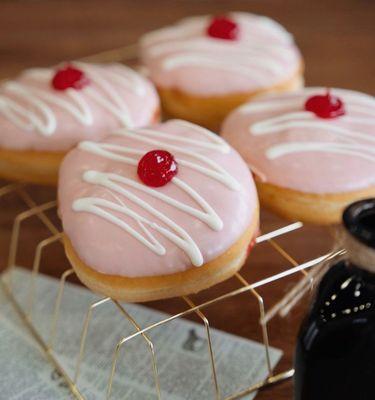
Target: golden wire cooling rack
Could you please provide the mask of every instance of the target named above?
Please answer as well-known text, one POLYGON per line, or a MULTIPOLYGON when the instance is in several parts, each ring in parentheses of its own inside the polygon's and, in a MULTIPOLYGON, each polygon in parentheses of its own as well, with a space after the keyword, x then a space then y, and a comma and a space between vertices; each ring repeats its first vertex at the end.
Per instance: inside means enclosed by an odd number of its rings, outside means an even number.
POLYGON ((0 200, 9 195, 16 195, 25 205, 26 209, 15 216, 12 229, 10 246, 6 274, 2 274, 0 282, 1 287, 33 338, 38 342, 45 354, 47 359, 65 380, 71 392, 76 399, 85 400, 77 384, 80 374, 82 361, 85 353, 87 335, 94 310, 109 302, 113 303, 122 317, 127 319, 134 327, 134 333, 124 337, 119 341, 113 350, 113 356, 106 393, 106 400, 111 399, 112 386, 116 371, 116 367, 120 351, 128 342, 140 336, 144 339, 150 351, 155 389, 155 394, 159 400, 162 399, 159 381, 158 366, 153 343, 148 335, 149 332, 174 320, 194 313, 204 324, 207 339, 212 379, 211 381, 215 400, 235 400, 266 386, 278 383, 293 376, 293 369, 288 369, 275 375, 271 367, 268 322, 280 309, 285 310, 290 303, 290 299, 282 299, 266 312, 263 298, 259 293, 257 289, 275 282, 294 274, 301 273, 306 277, 301 282, 312 279, 314 275, 306 272, 311 266, 318 271, 322 262, 342 254, 342 251, 331 252, 299 265, 288 252, 278 244, 277 239, 304 226, 299 222, 293 223, 276 230, 256 237, 256 245, 272 246, 288 263, 292 263, 293 267, 276 274, 255 282, 249 282, 238 272, 233 279, 240 283, 241 287, 199 304, 195 304, 189 296, 182 297, 188 308, 183 311, 151 324, 142 328, 127 311, 125 306, 117 301, 108 297, 102 298, 89 306, 83 320, 79 351, 75 361, 75 371, 72 376, 67 373, 54 353, 54 343, 63 297, 64 287, 68 277, 74 275, 73 269, 69 268, 63 272, 60 278, 59 288, 55 302, 53 315, 50 324, 51 328, 48 340, 43 339, 37 327, 33 324, 32 315, 35 293, 35 286, 43 255, 48 247, 57 242, 62 242, 62 230, 47 216, 47 212, 56 212, 57 204, 55 200, 39 204, 31 196, 28 186, 20 183, 11 183, 0 188, 0 200), (261 332, 268 375, 266 379, 258 382, 245 389, 225 397, 221 396, 216 367, 214 350, 211 340, 210 323, 203 311, 208 307, 247 292, 252 295, 258 303, 259 309, 259 324, 261 332), (48 230, 51 234, 37 244, 30 279, 28 283, 28 300, 25 307, 21 306, 12 290, 12 271, 16 265, 22 227, 26 220, 36 217, 48 230))

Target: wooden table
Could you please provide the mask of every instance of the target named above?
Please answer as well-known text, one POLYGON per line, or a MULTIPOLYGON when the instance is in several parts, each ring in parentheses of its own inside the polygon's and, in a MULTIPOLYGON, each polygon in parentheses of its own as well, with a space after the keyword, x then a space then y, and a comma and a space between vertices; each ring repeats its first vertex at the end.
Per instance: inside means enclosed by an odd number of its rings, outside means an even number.
MULTIPOLYGON (((325 0, 305 1, 299 0, 207 1, 153 1, 143 0, 133 1, 97 0, 83 1, 75 0, 67 1, 49 0, 21 1, 4 1, 0 3, 0 78, 11 76, 26 67, 50 65, 63 60, 73 59, 136 42, 140 34, 192 14, 213 13, 222 13, 229 10, 244 10, 267 15, 276 19, 287 27, 295 36, 304 56, 306 64, 306 81, 308 85, 336 86, 375 93, 375 40, 375 2, 370 0, 325 0)), ((257 323, 257 303, 247 293, 205 310, 212 326, 259 341, 261 337, 257 323)), ((308 227, 282 238, 278 241, 299 263, 320 255, 332 247, 332 236, 325 230, 314 227, 308 227)), ((277 372, 291 367, 295 336, 305 308, 300 304, 287 319, 274 318, 269 327, 271 344, 284 350, 286 354, 278 366, 277 372)), ((265 244, 256 247, 243 270, 242 274, 250 283, 288 268, 292 265, 271 247, 265 244)), ((14 214, 20 209, 20 205, 14 195, 1 200, 0 215, 0 262, 5 266, 11 225, 14 214)), ((36 220, 24 226, 22 237, 22 247, 17 261, 21 264, 29 265, 34 253, 36 241, 46 236, 46 232, 36 220)), ((56 246, 47 253, 43 263, 43 271, 57 276, 67 265, 61 248, 56 246)), ((277 301, 300 275, 265 288, 261 292, 268 307, 277 301)), ((261 392, 257 399, 287 400, 292 398, 292 385, 290 381, 261 392)), ((238 282, 233 279, 193 298, 197 302, 210 298, 239 286, 238 282)), ((154 302, 152 306, 172 313, 180 311, 185 307, 181 300, 154 302)), ((262 211, 262 231, 267 232, 286 223, 262 211)), ((30 192, 41 202, 54 197, 54 190, 33 187, 30 192)))

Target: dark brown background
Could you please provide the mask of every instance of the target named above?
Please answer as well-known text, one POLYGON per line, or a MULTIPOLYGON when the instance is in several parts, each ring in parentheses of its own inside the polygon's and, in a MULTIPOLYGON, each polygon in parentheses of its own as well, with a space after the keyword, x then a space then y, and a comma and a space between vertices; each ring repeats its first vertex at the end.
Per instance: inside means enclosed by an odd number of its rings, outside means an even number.
MULTIPOLYGON (((201 13, 221 13, 231 10, 243 10, 267 15, 276 19, 287 27, 295 36, 304 56, 306 64, 306 81, 308 85, 336 86, 375 93, 375 36, 375 0, 309 0, 209 1, 132 1, 98 0, 46 1, 42 0, 26 1, 4 1, 0 2, 0 79, 11 76, 26 67, 51 65, 62 60, 78 58, 108 49, 134 43, 142 33, 172 22, 181 17, 201 13)), ((213 326, 243 336, 259 340, 260 336, 257 324, 257 307, 253 298, 247 293, 210 308, 205 311, 213 326)), ((299 263, 320 255, 332 247, 332 238, 325 229, 309 227, 277 240, 299 263)), ((270 343, 285 350, 285 356, 277 368, 277 372, 291 367, 295 336, 304 308, 300 305, 287 319, 275 318, 270 325, 270 343)), ((268 244, 262 244, 254 250, 241 274, 251 282, 289 268, 290 264, 268 244)), ((0 200, 0 262, 5 266, 11 225, 14 214, 22 208, 15 195, 0 200)), ((29 265, 34 253, 35 243, 46 236, 46 232, 36 220, 25 224, 22 231, 22 243, 18 259, 19 263, 29 265)), ((43 265, 43 270, 57 276, 67 266, 61 247, 55 246, 47 252, 43 265)), ((291 287, 293 279, 286 279, 261 290, 268 307, 273 304, 291 287)), ((259 394, 257 398, 264 399, 286 400, 292 398, 292 386, 290 381, 259 394)), ((196 302, 202 301, 239 286, 237 280, 233 279, 195 297, 196 302)), ((262 212, 262 227, 263 233, 282 226, 285 222, 262 212)), ((154 307, 171 312, 181 311, 184 307, 182 300, 155 302, 154 307)), ((30 191, 39 203, 55 196, 54 191, 32 187, 30 191)))

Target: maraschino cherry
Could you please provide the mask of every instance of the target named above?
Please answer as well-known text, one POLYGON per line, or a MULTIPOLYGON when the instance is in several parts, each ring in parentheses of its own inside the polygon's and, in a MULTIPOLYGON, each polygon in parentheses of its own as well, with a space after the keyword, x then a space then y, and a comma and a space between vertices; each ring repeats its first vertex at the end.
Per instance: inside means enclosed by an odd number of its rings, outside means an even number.
POLYGON ((237 23, 225 16, 220 16, 212 19, 210 24, 207 29, 207 34, 212 37, 221 39, 230 40, 235 40, 238 38, 239 30, 237 23))
POLYGON ((331 94, 329 89, 326 94, 322 95, 316 95, 308 98, 304 106, 306 111, 312 112, 317 116, 321 118, 327 119, 334 118, 341 116, 345 114, 345 109, 343 101, 339 98, 331 94))
POLYGON ((54 89, 62 91, 67 89, 72 88, 79 90, 86 86, 89 82, 89 80, 84 73, 84 72, 70 65, 68 65, 63 68, 57 70, 52 80, 52 85, 54 89))
POLYGON ((155 187, 160 187, 165 185, 177 174, 178 170, 178 165, 174 158, 172 154, 167 151, 163 150, 152 150, 147 153, 141 158, 139 162, 137 171, 138 175, 142 182, 148 186, 155 187))

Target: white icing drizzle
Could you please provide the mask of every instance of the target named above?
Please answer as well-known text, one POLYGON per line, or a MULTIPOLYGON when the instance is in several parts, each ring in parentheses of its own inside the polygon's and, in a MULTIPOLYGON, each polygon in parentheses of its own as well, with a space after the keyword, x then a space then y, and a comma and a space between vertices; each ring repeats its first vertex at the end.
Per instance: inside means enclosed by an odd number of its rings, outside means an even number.
POLYGON ((266 151, 266 155, 269 159, 273 159, 294 153, 305 152, 325 152, 351 155, 359 157, 370 161, 375 162, 375 149, 365 145, 345 143, 316 142, 315 142, 290 142, 271 147, 266 151))
MULTIPOLYGON (((175 222, 142 199, 130 189, 144 193, 165 203, 192 217, 196 218, 214 230, 219 231, 223 228, 223 222, 206 200, 188 184, 176 176, 168 183, 176 186, 193 200, 200 208, 195 208, 157 190, 132 179, 112 173, 89 170, 84 173, 83 177, 84 181, 98 185, 108 189, 118 202, 114 202, 96 197, 86 197, 75 200, 73 204, 73 210, 89 212, 101 217, 123 229, 158 255, 164 255, 166 251, 162 244, 151 234, 150 229, 154 230, 172 242, 186 253, 194 266, 201 266, 204 262, 203 257, 199 248, 187 232, 175 222), (122 196, 148 213, 164 224, 166 228, 132 210, 114 194, 122 196), (132 218, 140 227, 145 235, 141 234, 120 218, 106 210, 111 210, 132 218)), ((199 149, 209 149, 222 153, 226 153, 231 149, 222 139, 205 129, 183 121, 175 120, 174 125, 188 128, 198 134, 200 139, 187 138, 181 135, 173 135, 156 130, 140 129, 134 132, 129 130, 121 130, 117 134, 134 139, 134 142, 148 143, 164 149, 173 151, 180 166, 190 168, 220 182, 231 190, 240 190, 239 183, 223 169, 220 165, 198 153, 199 149), (192 157, 196 162, 180 158, 180 155, 192 157), (169 142, 176 142, 181 144, 173 144, 169 142)), ((79 148, 112 160, 122 162, 136 167, 140 158, 145 154, 144 150, 115 144, 85 141, 79 144, 79 148)))
POLYGON ((58 106, 67 111, 77 119, 82 125, 91 125, 93 121, 91 113, 85 101, 74 90, 68 89, 66 95, 71 102, 53 95, 52 93, 35 88, 31 88, 16 82, 6 82, 3 87, 8 91, 27 101, 39 111, 41 116, 39 118, 38 114, 30 111, 13 100, 0 95, 0 111, 10 120, 16 125, 23 129, 30 131, 35 128, 38 132, 46 136, 52 135, 56 129, 57 123, 54 113, 46 104, 47 102, 58 106))
MULTIPOLYGON (((170 42, 177 39, 185 39, 194 35, 205 32, 207 25, 212 18, 212 15, 203 15, 199 16, 196 16, 184 18, 174 25, 156 30, 143 35, 141 41, 144 46, 151 46, 159 44, 162 42, 170 42)), ((248 42, 254 41, 254 34, 265 33, 272 34, 280 40, 281 39, 287 43, 293 43, 294 41, 293 37, 282 25, 268 17, 241 12, 233 12, 228 15, 233 19, 251 29, 251 33, 247 35, 244 31, 240 37, 247 36, 248 42)))
POLYGON ((375 100, 369 96, 341 90, 335 89, 332 94, 342 97, 349 114, 335 119, 322 119, 307 111, 290 111, 303 107, 303 102, 309 94, 324 93, 325 88, 310 88, 298 93, 289 95, 282 99, 278 98, 272 98, 240 107, 239 113, 244 114, 268 113, 272 111, 285 112, 281 115, 265 119, 255 123, 249 127, 250 133, 255 136, 261 136, 281 133, 293 129, 293 133, 303 135, 310 130, 313 138, 314 132, 325 133, 338 137, 343 142, 317 141, 289 141, 274 145, 266 149, 266 158, 274 159, 295 153, 306 152, 315 152, 344 154, 358 157, 373 162, 375 161, 375 135, 343 127, 340 123, 355 123, 374 126, 375 122, 374 114, 375 110, 375 100), (358 116, 351 116, 351 112, 357 112, 358 116))
POLYGON ((207 53, 203 55, 197 54, 184 54, 166 58, 163 62, 162 67, 166 70, 172 70, 179 67, 190 66, 194 66, 224 70, 229 71, 258 79, 259 80, 265 79, 270 71, 274 72, 279 70, 278 67, 270 63, 263 62, 254 58, 251 62, 247 61, 247 64, 244 59, 239 58, 223 57, 216 54, 211 56, 207 53), (254 71, 248 67, 250 67, 257 69, 262 66, 262 69, 254 71))
MULTIPOLYGON (((166 225, 171 231, 133 211, 127 206, 102 199, 93 197, 77 199, 73 204, 74 211, 83 211, 90 212, 116 224, 134 237, 158 255, 164 255, 166 252, 165 248, 157 241, 147 228, 147 226, 164 236, 186 252, 195 266, 199 266, 203 264, 203 257, 198 247, 186 231, 173 221, 140 198, 118 184, 116 182, 133 187, 142 187, 139 183, 115 174, 102 173, 95 171, 87 171, 82 178, 87 182, 100 185, 120 194, 158 219, 166 225), (143 236, 120 218, 106 211, 105 208, 110 210, 117 211, 133 219, 139 224, 147 237, 143 236)), ((156 190, 151 189, 146 193, 155 195, 156 190)), ((165 196, 168 199, 172 201, 171 197, 165 196)))
POLYGON ((148 54, 152 57, 166 56, 163 61, 163 67, 167 70, 172 70, 181 66, 192 65, 200 65, 215 68, 225 69, 252 76, 254 73, 261 78, 265 75, 279 73, 280 64, 287 62, 288 56, 282 48, 268 43, 266 46, 257 42, 244 45, 244 43, 213 42, 209 39, 198 38, 182 41, 174 41, 166 43, 161 43, 150 48, 148 54), (178 52, 173 55, 168 55, 168 53, 173 52, 178 52), (226 57, 222 56, 226 53, 226 57))
MULTIPOLYGON (((326 92, 327 88, 321 87, 309 87, 302 90, 284 94, 281 100, 279 94, 267 95, 267 99, 263 101, 256 101, 245 104, 237 110, 242 114, 247 114, 274 111, 278 111, 282 112, 292 110, 297 108, 301 108, 301 104, 310 96, 318 93, 323 94, 326 92)), ((372 97, 368 95, 348 90, 338 89, 333 89, 335 90, 331 93, 337 96, 345 96, 345 106, 348 110, 362 113, 374 117, 374 113, 372 109, 374 106, 374 101, 372 97)), ((261 99, 263 95, 258 97, 261 99)))
POLYGON ((282 48, 276 45, 268 43, 265 49, 264 43, 254 43, 250 46, 244 46, 243 43, 239 44, 236 42, 228 44, 227 42, 223 41, 212 42, 212 40, 208 38, 195 38, 182 41, 171 40, 167 42, 162 42, 154 45, 148 50, 148 54, 153 57, 161 56, 170 52, 177 51, 192 52, 192 51, 204 54, 207 52, 207 46, 209 46, 209 51, 213 53, 218 52, 222 53, 224 51, 234 56, 251 59, 251 57, 265 57, 277 54, 278 56, 286 58, 286 55, 282 48))
POLYGON ((222 41, 207 37, 204 32, 211 18, 206 16, 184 20, 173 26, 149 33, 143 37, 142 42, 145 49, 144 54, 149 61, 157 60, 161 68, 168 71, 187 66, 199 66, 205 68, 225 70, 251 77, 260 83, 266 83, 270 76, 279 76, 285 67, 295 55, 295 51, 290 47, 294 43, 291 35, 277 23, 267 18, 254 15, 250 16, 242 13, 232 13, 231 15, 243 28, 240 40, 236 41, 222 41))
MULTIPOLYGON (((375 141, 375 136, 368 134, 343 128, 337 125, 332 124, 329 119, 326 123, 321 118, 316 117, 314 113, 306 111, 295 112, 284 114, 284 115, 268 119, 254 124, 250 129, 252 134, 257 136, 278 133, 289 129, 298 128, 306 130, 310 129, 315 130, 324 130, 329 131, 329 133, 355 139, 360 138, 364 140, 375 141)), ((300 133, 304 133, 301 129, 300 133)))
POLYGON ((93 113, 84 97, 89 97, 116 117, 124 127, 133 127, 133 122, 129 110, 121 95, 121 91, 128 90, 139 96, 145 96, 144 84, 135 72, 126 67, 118 65, 112 67, 112 71, 100 67, 79 62, 74 62, 75 66, 84 71, 92 83, 80 90, 68 89, 63 92, 58 91, 41 89, 38 85, 47 81, 49 85, 55 71, 48 69, 40 69, 30 70, 25 73, 36 83, 23 83, 15 81, 7 81, 2 85, 0 95, 0 113, 20 128, 29 131, 35 131, 45 136, 50 136, 54 134, 57 128, 58 121, 50 105, 54 105, 66 111, 85 127, 93 124, 93 113))
MULTIPOLYGON (((239 183, 230 175, 217 163, 195 152, 188 149, 188 148, 175 145, 158 140, 148 138, 147 135, 158 135, 157 131, 149 129, 140 129, 135 132, 131 131, 119 131, 118 134, 129 137, 139 141, 157 146, 163 146, 164 149, 190 156, 211 167, 210 169, 199 164, 187 160, 179 159, 178 160, 180 164, 200 172, 217 180, 224 184, 229 188, 233 190, 239 190, 239 183)), ((199 146, 199 140, 195 141, 195 146, 199 146)), ((202 148, 206 147, 203 143, 202 148)), ((181 142, 184 142, 181 137, 181 142)), ((191 141, 189 138, 189 144, 191 141)))

